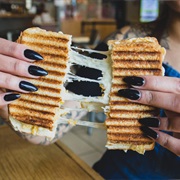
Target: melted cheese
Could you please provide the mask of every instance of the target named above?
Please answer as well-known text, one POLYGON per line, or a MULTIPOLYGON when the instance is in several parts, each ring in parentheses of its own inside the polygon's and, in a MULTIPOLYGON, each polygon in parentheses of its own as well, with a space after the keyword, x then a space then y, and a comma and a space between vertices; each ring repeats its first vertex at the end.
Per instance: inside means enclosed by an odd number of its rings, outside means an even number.
POLYGON ((103 87, 103 95, 101 96, 88 96, 90 97, 75 94, 66 90, 65 87, 62 88, 61 95, 64 101, 71 100, 73 100, 83 102, 92 102, 104 104, 108 104, 109 100, 109 95, 111 87, 112 74, 111 69, 111 62, 108 51, 104 52, 91 50, 85 49, 81 49, 81 50, 90 52, 94 52, 106 55, 108 57, 101 60, 85 56, 71 49, 69 53, 69 58, 66 76, 65 77, 66 82, 81 81, 94 82, 98 83, 100 87, 103 87), (90 68, 96 69, 102 71, 102 77, 101 77, 96 80, 88 78, 81 77, 76 75, 72 73, 70 69, 72 65, 77 65, 84 66, 90 68))

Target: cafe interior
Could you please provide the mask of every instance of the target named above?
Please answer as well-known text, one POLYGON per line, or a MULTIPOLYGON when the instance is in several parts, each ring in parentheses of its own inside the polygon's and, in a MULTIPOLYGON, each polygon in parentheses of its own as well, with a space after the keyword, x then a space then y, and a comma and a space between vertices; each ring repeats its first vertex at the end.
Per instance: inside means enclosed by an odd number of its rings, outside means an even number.
MULTIPOLYGON (((63 33, 72 35, 72 44, 78 47, 94 49, 100 42, 104 40, 107 36, 126 25, 137 23, 142 23, 155 20, 160 12, 161 2, 156 1, 136 0, 0 0, 0 37, 7 39, 11 41, 16 41, 21 32, 27 28, 32 27, 39 27, 43 29, 57 32, 62 31, 63 33), (149 2, 156 2, 150 6, 149 7, 149 2)), ((6 157, 1 158, 0 179, 6 179, 5 176, 9 179, 23 179, 23 177, 30 177, 26 179, 57 179, 61 177, 60 179, 101 179, 101 177, 96 173, 92 169, 93 164, 99 159, 106 150, 105 146, 106 142, 106 130, 87 127, 75 126, 68 132, 57 142, 53 145, 43 147, 29 144, 24 142, 11 130, 6 127, 5 128, 2 122, 3 129, 0 130, 1 147, 5 147, 8 146, 7 151, 8 153, 6 157), (6 140, 2 139, 6 133, 7 135, 6 140), (12 137, 13 145, 10 140, 12 137), (18 163, 18 158, 21 163, 18 163)), ((102 113, 89 112, 83 117, 86 121, 99 122, 104 122, 106 116, 102 113)), ((5 153, 1 151, 0 154, 5 153)))

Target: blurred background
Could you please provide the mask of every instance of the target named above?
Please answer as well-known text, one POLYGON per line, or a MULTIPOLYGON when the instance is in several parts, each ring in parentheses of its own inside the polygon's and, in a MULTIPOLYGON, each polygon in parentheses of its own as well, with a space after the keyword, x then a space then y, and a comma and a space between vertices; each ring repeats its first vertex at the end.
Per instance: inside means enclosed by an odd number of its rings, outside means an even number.
POLYGON ((0 29, 0 36, 15 41, 20 32, 25 29, 29 27, 36 26, 49 30, 56 31, 61 31, 65 33, 73 35, 73 37, 79 37, 74 40, 76 41, 93 41, 95 45, 101 40, 114 31, 122 27, 127 24, 139 22, 143 22, 152 21, 157 18, 161 8, 160 8, 163 1, 153 0, 86 0, 0 0, 0 20, 1 24, 0 29), (94 36, 91 34, 95 34, 94 36))

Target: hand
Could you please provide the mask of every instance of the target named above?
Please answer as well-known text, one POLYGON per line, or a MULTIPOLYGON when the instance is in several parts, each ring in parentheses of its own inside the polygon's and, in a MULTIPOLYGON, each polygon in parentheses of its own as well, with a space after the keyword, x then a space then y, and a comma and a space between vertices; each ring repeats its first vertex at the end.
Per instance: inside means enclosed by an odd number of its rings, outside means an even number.
POLYGON ((145 118, 138 120, 143 125, 141 129, 144 133, 146 135, 154 139, 158 143, 171 151, 180 157, 180 79, 176 78, 157 76, 142 76, 140 77, 125 77, 123 80, 134 88, 118 90, 118 93, 120 96, 125 97, 134 102, 153 106, 164 109, 167 117, 161 117, 145 118), (170 136, 170 135, 161 131, 161 130, 174 132, 173 135, 175 136, 170 136))
POLYGON ((41 55, 29 49, 24 45, 13 42, 0 38, 0 117, 7 121, 8 117, 7 104, 8 104, 17 99, 21 96, 18 92, 29 93, 27 92, 37 91, 37 87, 32 84, 25 79, 26 78, 37 78, 41 76, 47 75, 47 72, 43 69, 39 67, 32 64, 35 60, 42 60, 43 58, 41 55), (6 89, 10 90, 7 93, 6 89), (16 93, 12 92, 16 90, 16 93))

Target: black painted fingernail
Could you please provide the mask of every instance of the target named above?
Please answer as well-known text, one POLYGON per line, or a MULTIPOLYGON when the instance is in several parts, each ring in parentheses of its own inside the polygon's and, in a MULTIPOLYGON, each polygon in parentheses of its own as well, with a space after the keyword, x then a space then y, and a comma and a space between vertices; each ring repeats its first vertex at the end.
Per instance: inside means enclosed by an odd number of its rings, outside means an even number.
POLYGON ((160 122, 158 118, 150 117, 149 118, 145 118, 139 119, 139 123, 146 126, 153 127, 159 127, 160 126, 160 122))
POLYGON ((29 59, 34 60, 43 60, 43 57, 38 53, 32 50, 28 49, 27 48, 24 52, 24 56, 29 59))
POLYGON ((48 72, 42 68, 38 66, 30 65, 28 69, 28 71, 31 75, 38 76, 44 76, 48 75, 48 72))
POLYGON ((118 91, 118 95, 132 100, 137 100, 141 97, 141 93, 139 91, 132 89, 122 89, 118 91))
POLYGON ((145 135, 150 137, 154 139, 157 139, 159 136, 156 132, 148 127, 144 126, 140 127, 140 128, 144 134, 145 135))
POLYGON ((21 81, 19 85, 20 89, 27 91, 34 92, 32 91, 37 91, 38 89, 36 86, 31 83, 30 83, 26 81, 21 81))
POLYGON ((14 94, 7 94, 4 96, 4 100, 7 101, 13 101, 19 98, 20 98, 20 94, 12 93, 14 94))
POLYGON ((124 77, 123 80, 125 83, 136 86, 143 86, 145 82, 145 81, 142 77, 130 76, 128 77, 124 77))

